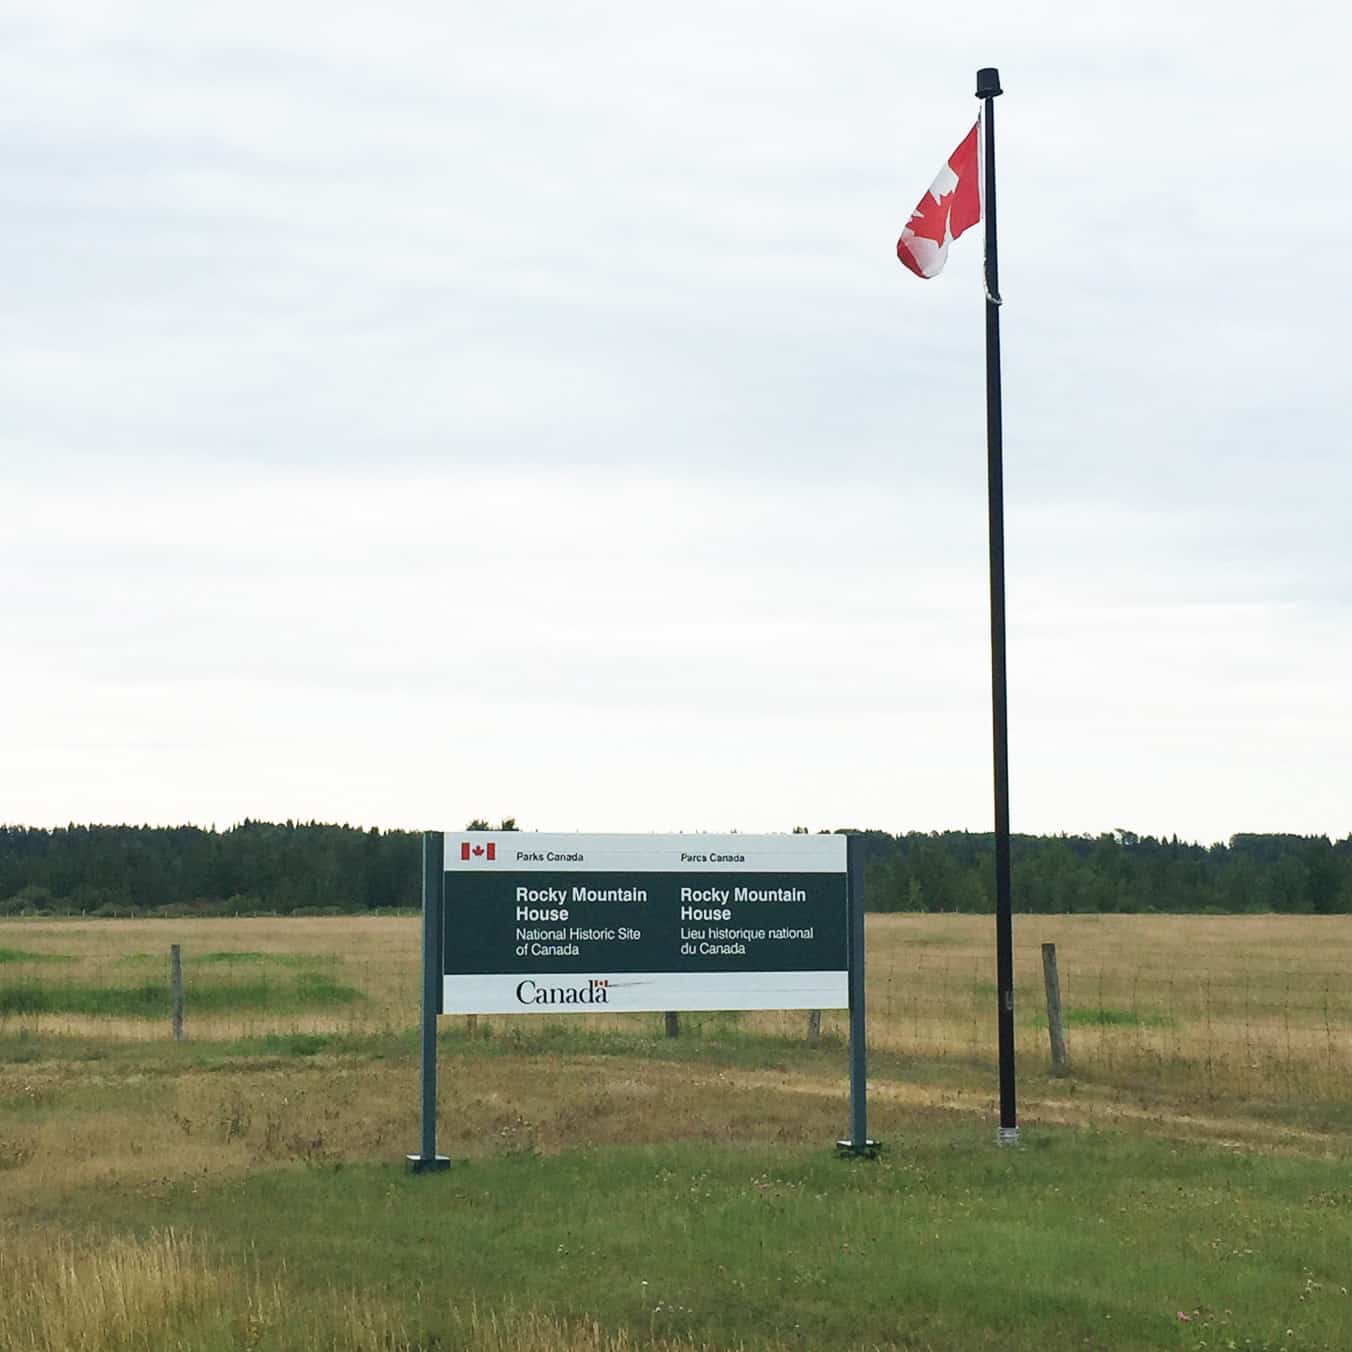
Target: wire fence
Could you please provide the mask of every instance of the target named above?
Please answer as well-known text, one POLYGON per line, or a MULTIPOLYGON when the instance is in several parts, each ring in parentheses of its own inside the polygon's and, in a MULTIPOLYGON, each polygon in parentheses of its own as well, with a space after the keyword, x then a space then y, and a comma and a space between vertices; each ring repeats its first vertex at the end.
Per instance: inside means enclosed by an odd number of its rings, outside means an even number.
MULTIPOLYGON (((1060 973, 1062 1013, 1071 1071, 1079 1075, 1128 1085, 1156 1083, 1200 1094, 1345 1098, 1352 1089, 1352 983, 1345 972, 1310 966, 1269 979, 1203 970, 1182 973, 1147 967, 1076 966, 1063 960, 1060 973)), ((985 963, 931 957, 928 961, 875 969, 870 985, 870 1041, 873 1046, 920 1057, 995 1064, 996 988, 985 963)), ((1016 1049, 1025 1072, 1051 1071, 1052 1053, 1042 972, 1024 971, 1017 980, 1016 1049)))
MULTIPOLYGON (((1244 920, 1179 922, 1095 925, 1098 916, 1062 919, 1059 969, 1065 1032, 1073 1074, 1130 1087, 1155 1085, 1179 1094, 1347 1099, 1352 1081, 1352 934, 1300 918, 1244 929, 1244 920)), ((262 921, 23 922, 0 929, 0 1038, 42 1034, 143 1040, 170 1036, 169 944, 182 943, 186 1040, 411 1036, 418 1025, 420 980, 416 919, 341 919, 262 921)), ((888 917, 870 917, 867 991, 870 1046, 902 1057, 995 1065, 996 1003, 993 951, 977 917, 888 917)), ((813 1031, 806 1013, 682 1015, 680 1036, 710 1038, 732 1034, 843 1042, 847 1026, 843 1011, 825 1011, 813 1031)), ((1016 1044, 1023 1076, 1051 1068, 1042 968, 1035 943, 1025 942, 1016 953, 1016 1044)), ((540 1026, 537 1015, 445 1020, 445 1035, 487 1037, 540 1026)), ((669 1030, 660 1016, 577 1015, 574 1026, 662 1035, 669 1030)))

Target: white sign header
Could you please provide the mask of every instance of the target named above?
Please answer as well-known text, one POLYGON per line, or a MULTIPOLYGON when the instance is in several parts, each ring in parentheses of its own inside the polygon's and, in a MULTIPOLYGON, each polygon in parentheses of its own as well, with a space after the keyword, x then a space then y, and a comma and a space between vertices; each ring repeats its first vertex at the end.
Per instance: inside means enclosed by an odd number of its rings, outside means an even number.
POLYGON ((446 871, 665 873, 846 873, 847 838, 843 835, 780 834, 766 835, 720 834, 603 834, 467 831, 445 834, 444 866, 446 871))

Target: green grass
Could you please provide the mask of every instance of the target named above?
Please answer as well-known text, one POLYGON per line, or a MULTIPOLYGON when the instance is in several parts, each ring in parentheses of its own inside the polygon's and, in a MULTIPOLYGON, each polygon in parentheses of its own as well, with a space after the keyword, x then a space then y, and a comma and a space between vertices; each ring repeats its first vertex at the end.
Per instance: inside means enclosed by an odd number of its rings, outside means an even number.
MULTIPOLYGON (((0 1016, 45 1013, 58 1013, 110 1017, 168 1018, 173 1010, 169 982, 160 981, 129 985, 19 982, 0 986, 0 1016)), ((233 983, 190 983, 185 992, 185 1006, 189 1013, 225 1013, 243 1010, 266 1010, 271 1013, 293 1013, 313 1008, 351 1004, 364 998, 361 992, 319 972, 301 972, 293 982, 278 983, 256 980, 233 983)))
POLYGON ((961 936, 938 933, 908 933, 904 941, 907 948, 922 947, 958 947, 964 945, 965 941, 961 936))
MULTIPOLYGON (((1062 1016, 1063 1024, 1071 1028, 1106 1028, 1110 1027, 1137 1028, 1173 1027, 1176 1021, 1167 1014, 1107 1007, 1099 1008, 1080 1008, 1063 1010, 1062 1016)), ((1023 1015, 1022 1020, 1025 1024, 1044 1029, 1049 1025, 1045 1011, 1035 1009, 1030 1013, 1023 1015)))
POLYGON ((0 948, 0 965, 9 964, 65 963, 76 961, 73 957, 67 955, 38 952, 11 948, 0 948))
POLYGON ((262 1051, 267 1054, 291 1057, 308 1057, 316 1055, 331 1048, 336 1040, 333 1035, 312 1033, 271 1033, 260 1039, 262 1051))
POLYGON ((1253 1103, 1246 1106, 1247 1113, 1258 1120, 1277 1122, 1302 1129, 1341 1135, 1352 1138, 1352 1103, 1346 1100, 1335 1102, 1304 1102, 1296 1099, 1277 1103, 1253 1103))
POLYGON ((13 1033, 0 1032, 0 1066, 7 1064, 23 1064, 46 1061, 72 1062, 102 1060, 110 1054, 107 1044, 98 1040, 34 1033, 22 1029, 13 1033))
POLYGON ((184 964, 203 965, 267 964, 291 968, 313 967, 317 964, 327 965, 332 959, 319 959, 306 954, 242 951, 216 951, 203 954, 184 955, 184 964))
MULTIPOLYGON (((146 1332, 123 1335, 116 1310, 89 1337, 51 1336, 40 1352, 327 1348, 332 1352, 864 1352, 1223 1349, 1345 1352, 1352 1343, 1352 1200, 1345 1022, 1319 1008, 1327 977, 1300 991, 1262 973, 1231 989, 1234 1009, 1272 1008, 1269 1029, 1307 1009, 1320 1036, 1305 1062, 1276 1036, 1259 1043, 1241 1081, 1213 1075, 1199 1002, 1136 981, 1134 938, 1119 980, 1061 935, 1063 963, 1087 998, 1068 1007, 1074 1077, 1051 1081, 1036 984, 1019 1005, 1022 1150, 994 1147, 993 984, 970 979, 977 966, 926 944, 919 942, 925 970, 897 967, 896 1001, 871 999, 871 1127, 888 1148, 876 1165, 835 1160, 831 1146, 847 1115, 847 1053, 836 1017, 821 1044, 806 1044, 798 1016, 772 1035, 756 1016, 683 1014, 679 1039, 663 1038, 661 1015, 611 1022, 564 1018, 444 1020, 440 1026, 441 1146, 457 1159, 448 1176, 408 1178, 401 1157, 417 1143, 416 933, 412 929, 380 957, 278 952, 279 928, 194 922, 201 952, 184 951, 189 1041, 169 1038, 166 952, 83 955, 80 967, 0 968, 0 1349, 29 1352, 40 1345, 10 1334, 40 1318, 34 1291, 75 1306, 92 1291, 137 1295, 60 1259, 54 1240, 96 1256, 167 1233, 180 1234, 222 1285, 205 1307, 147 1296, 146 1332), (6 993, 37 988, 52 1008, 162 1019, 139 1027, 7 1018, 6 993), (554 1318, 565 1334, 543 1344, 516 1328, 490 1347, 465 1335, 466 1311, 493 1318, 554 1318), (345 1331, 354 1298, 379 1306, 389 1330, 352 1342, 345 1331), (948 1000, 942 1052, 921 1041, 925 998, 948 1000), (288 1017, 359 1000, 339 1018, 288 1017), (236 1010, 249 1017, 194 1023, 194 1013, 236 1010), (605 1341, 568 1336, 596 1319, 605 1341), (33 1273, 3 1264, 35 1253, 33 1273)), ((128 947, 156 941, 130 925, 104 928, 128 947)))
POLYGON ((1345 1287, 1352 1244, 1352 1199, 1342 1165, 1255 1157, 1106 1134, 1039 1132, 1023 1150, 998 1150, 987 1127, 916 1126, 877 1164, 836 1161, 824 1150, 713 1142, 582 1150, 548 1158, 517 1152, 455 1166, 448 1175, 411 1179, 396 1164, 273 1167, 209 1186, 188 1179, 136 1202, 96 1189, 78 1199, 84 1225, 192 1228, 236 1262, 257 1261, 265 1275, 284 1273, 305 1298, 357 1289, 402 1305, 419 1347, 449 1346, 451 1304, 535 1310, 567 1320, 591 1317, 637 1337, 691 1337, 718 1347, 1005 1349, 1038 1352, 1050 1347, 1342 1349, 1352 1309, 1345 1287))
MULTIPOLYGON (((332 966, 338 958, 301 953, 284 953, 249 950, 222 950, 199 953, 189 950, 183 951, 182 960, 186 972, 201 965, 233 967, 238 964, 263 964, 291 969, 297 969, 332 966)), ((123 966, 146 964, 160 966, 167 963, 167 954, 163 952, 134 952, 120 955, 112 960, 116 965, 123 966)))
MULTIPOLYGON (((1082 1027, 1123 1026, 1130 1027, 1157 1027, 1170 1025, 1173 1021, 1166 1015, 1133 1010, 1103 1007, 1099 1008, 1080 1008, 1064 1011, 1063 1018, 1068 1027, 1082 1027)), ((1046 1025, 1046 1015, 1041 1016, 1042 1026, 1046 1025)))
MULTIPOLYGON (((417 1060, 418 1029, 379 1033, 275 1033, 225 1040, 195 1039, 174 1043, 166 1033, 163 1041, 152 1043, 114 1043, 91 1037, 4 1030, 0 1025, 0 1067, 42 1065, 66 1069, 90 1062, 101 1062, 105 1074, 168 1077, 195 1072, 243 1073, 280 1066, 322 1054, 340 1056, 350 1065, 396 1060, 417 1060)), ((0 1097, 0 1117, 11 1106, 0 1097)))
MULTIPOLYGON (((382 1035, 283 1033, 212 1043, 107 1044, 97 1067, 68 1065, 95 1051, 91 1038, 0 1034, 0 1072, 8 1059, 15 1095, 0 1111, 0 1169, 10 1190, 44 1164, 49 1137, 97 1140, 99 1117, 134 1104, 148 1128, 160 1122, 183 1148, 231 1156, 236 1166, 211 1174, 158 1136, 149 1173, 72 1189, 63 1177, 8 1203, 15 1237, 59 1232, 102 1252, 108 1241, 190 1234, 213 1270, 254 1274, 261 1286, 230 1286, 211 1310, 170 1309, 146 1340, 98 1346, 277 1352, 302 1345, 349 1348, 322 1319, 360 1298, 387 1311, 395 1333, 359 1344, 363 1352, 465 1348, 464 1311, 541 1315, 571 1328, 593 1319, 638 1352, 671 1337, 663 1352, 748 1352, 1095 1348, 1101 1352, 1217 1348, 1302 1352, 1345 1350, 1352 1317, 1352 1197, 1344 1159, 1289 1158, 1108 1130, 1026 1127, 1023 1149, 996 1149, 990 1117, 878 1103, 876 1130, 888 1147, 877 1164, 834 1159, 828 1129, 806 1144, 772 1116, 774 1087, 737 1091, 737 1070, 782 1070, 785 1085, 835 1072, 844 1104, 844 1048, 753 1035, 736 1018, 715 1018, 701 1037, 587 1028, 574 1021, 523 1020, 487 1038, 448 1020, 441 1032, 443 1141, 475 1153, 441 1177, 409 1178, 400 1153, 416 1144, 416 1029, 382 1035), (657 1061, 669 1062, 668 1087, 725 1068, 727 1111, 656 1099, 642 1144, 597 1138, 632 1100, 594 1084, 624 1085, 657 1061), (567 1105, 574 1068, 593 1079, 561 1154, 537 1148, 536 1118, 567 1105), (522 1055, 559 1068, 558 1094, 547 1107, 526 1101, 512 1063, 522 1055), (375 1098, 353 1099, 365 1077, 403 1107, 377 1145, 368 1133, 375 1098), (257 1291, 277 1290, 276 1320, 257 1322, 257 1291), (340 1163, 353 1139, 364 1140, 357 1162, 340 1163), (465 1114, 478 1114, 472 1138, 456 1127, 465 1114)), ((877 1085, 962 1079, 962 1069, 878 1053, 870 1062, 877 1085)), ((24 1285, 9 1302, 21 1320, 24 1285)))

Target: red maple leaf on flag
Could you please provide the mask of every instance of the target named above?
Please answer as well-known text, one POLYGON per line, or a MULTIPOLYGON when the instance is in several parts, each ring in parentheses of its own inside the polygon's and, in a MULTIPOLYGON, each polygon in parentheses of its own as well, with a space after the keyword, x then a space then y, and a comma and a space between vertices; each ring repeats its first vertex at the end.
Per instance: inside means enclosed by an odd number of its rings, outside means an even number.
POLYGON ((982 218, 978 150, 978 122, 951 155, 913 212, 898 241, 897 252, 900 261, 917 276, 928 278, 938 275, 945 263, 949 243, 982 218))

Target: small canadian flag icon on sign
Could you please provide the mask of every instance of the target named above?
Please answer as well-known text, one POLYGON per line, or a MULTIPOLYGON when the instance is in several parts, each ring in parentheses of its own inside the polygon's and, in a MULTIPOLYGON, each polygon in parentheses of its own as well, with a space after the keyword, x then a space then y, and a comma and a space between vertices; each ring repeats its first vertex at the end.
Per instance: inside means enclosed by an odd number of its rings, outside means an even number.
POLYGON ((472 845, 468 842, 461 842, 460 855, 462 861, 469 861, 473 859, 485 859, 489 861, 496 861, 496 842, 490 842, 485 845, 478 844, 472 845))

